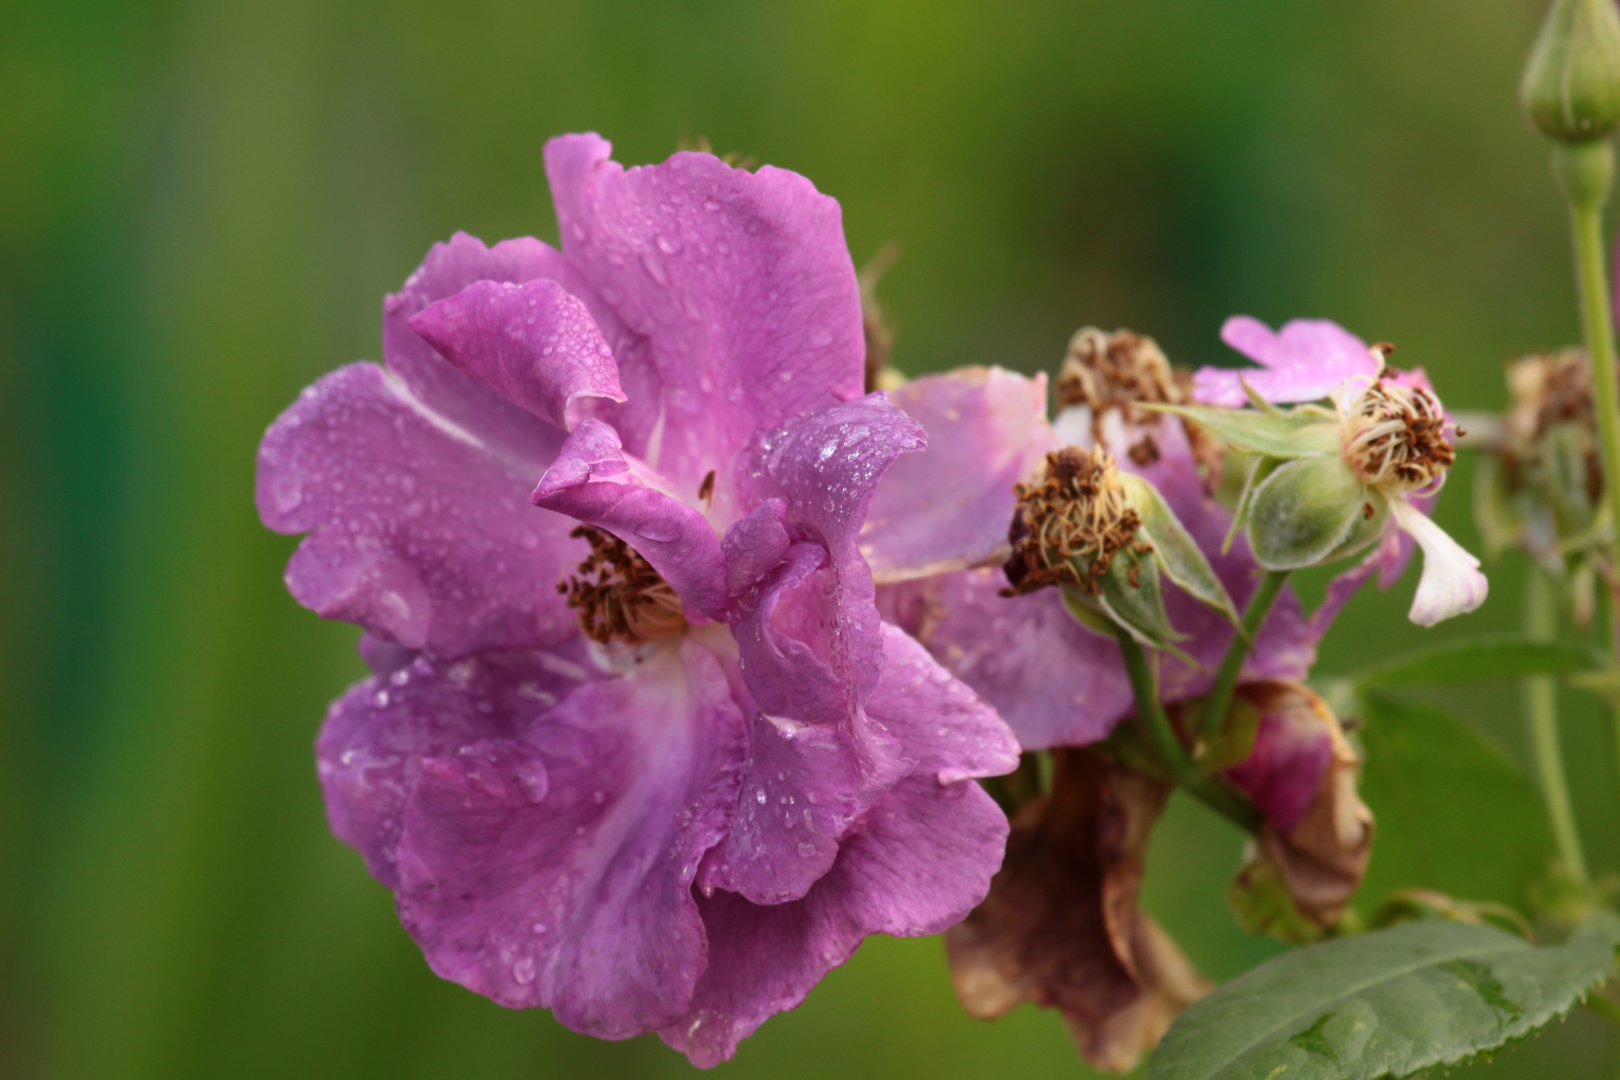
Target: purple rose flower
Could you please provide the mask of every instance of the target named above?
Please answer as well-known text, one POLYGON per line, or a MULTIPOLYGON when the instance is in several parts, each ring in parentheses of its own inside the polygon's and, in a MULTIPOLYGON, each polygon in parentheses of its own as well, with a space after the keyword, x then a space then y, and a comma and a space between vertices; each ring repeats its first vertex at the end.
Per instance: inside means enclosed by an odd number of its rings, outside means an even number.
POLYGON ((553 139, 545 154, 564 247, 521 238, 489 247, 463 234, 436 248, 384 308, 384 367, 356 363, 320 379, 270 427, 259 452, 258 507, 269 528, 307 535, 286 571, 293 596, 322 615, 359 622, 372 675, 333 705, 316 746, 331 826, 395 894, 401 919, 436 972, 510 1007, 547 1006, 571 1029, 611 1039, 655 1031, 701 1066, 721 1061, 768 1016, 795 1005, 869 933, 938 933, 981 901, 1003 854, 1006 818, 970 778, 1009 771, 1017 748, 996 715, 875 609, 873 578, 855 542, 875 486, 896 457, 924 447, 923 428, 880 394, 863 396, 862 316, 837 204, 792 172, 734 170, 708 154, 681 153, 660 166, 623 170, 596 135, 553 139))

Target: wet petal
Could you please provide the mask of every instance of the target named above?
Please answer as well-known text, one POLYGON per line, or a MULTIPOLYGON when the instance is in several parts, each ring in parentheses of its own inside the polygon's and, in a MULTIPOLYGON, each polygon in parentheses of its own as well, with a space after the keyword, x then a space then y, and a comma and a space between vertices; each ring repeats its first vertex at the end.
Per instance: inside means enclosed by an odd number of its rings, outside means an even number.
POLYGON ((710 939, 709 966, 695 992, 690 1014, 659 1033, 667 1043, 686 1052, 694 1064, 705 1068, 732 1057, 737 1044, 773 1014, 797 1006, 827 972, 845 962, 869 933, 915 936, 937 933, 962 918, 984 896, 1001 856, 1007 832, 1006 817, 978 785, 969 780, 942 785, 932 776, 914 776, 901 781, 866 813, 855 833, 842 846, 835 864, 801 900, 770 906, 755 905, 733 893, 719 891, 699 902, 710 939))
POLYGON ((1221 334, 1223 342, 1263 366, 1257 369, 1199 368, 1194 377, 1194 399, 1207 404, 1241 407, 1248 401, 1241 384, 1246 381, 1263 399, 1275 403, 1304 402, 1326 398, 1345 378, 1376 376, 1383 365, 1362 340, 1331 321, 1299 319, 1286 323, 1278 333, 1249 316, 1236 316, 1226 321, 1221 334))
POLYGON ((625 401, 610 348, 582 301, 566 292, 556 281, 541 279, 520 284, 479 281, 446 299, 433 304, 411 318, 408 325, 459 370, 498 391, 506 399, 557 426, 571 431, 581 419, 581 408, 593 398, 625 401))
POLYGON ((741 715, 716 655, 689 639, 655 645, 628 677, 589 683, 511 738, 487 740, 423 761, 400 840, 398 905, 402 921, 437 973, 510 1007, 550 1007, 563 1025, 601 1038, 623 1038, 669 1024, 689 1010, 693 986, 705 965, 706 937, 691 889, 698 861, 730 824, 745 747, 741 715))
POLYGON ((723 617, 728 605, 725 570, 718 537, 702 512, 673 494, 664 478, 623 454, 619 434, 608 424, 593 418, 585 420, 573 431, 531 497, 535 504, 609 531, 633 547, 673 587, 684 603, 689 621, 704 622, 723 617))
POLYGON ((1058 445, 1046 415, 1047 386, 1044 374, 1031 379, 999 368, 972 367, 912 380, 890 394, 895 404, 921 423, 930 436, 927 450, 897 460, 880 484, 861 533, 861 549, 880 584, 972 567, 1005 558, 1007 532, 1015 507, 1013 485, 1038 469, 1044 454, 1058 445))
MULTIPOLYGON (((611 145, 594 134, 554 138, 546 146, 546 165, 567 258, 647 345, 644 349, 615 351, 630 401, 621 409, 604 412, 628 438, 631 450, 683 487, 696 485, 710 468, 723 469, 761 425, 770 429, 808 411, 860 395, 864 378, 864 336, 856 274, 844 242, 839 205, 797 174, 766 166, 750 174, 707 154, 679 153, 661 165, 626 169, 609 159, 611 145)), ((715 499, 724 505, 729 477, 721 474, 715 499)))
MULTIPOLYGON (((528 505, 527 492, 557 449, 536 444, 523 448, 466 428, 417 397, 401 379, 372 364, 354 364, 327 375, 303 393, 271 426, 259 448, 256 502, 265 526, 283 533, 310 532, 287 567, 287 585, 297 600, 325 617, 349 620, 405 646, 451 657, 490 648, 544 647, 576 633, 576 621, 554 589, 565 568, 582 558, 583 544, 569 538, 570 520, 528 505)), ((560 433, 530 416, 536 427, 560 433)))
POLYGON ((1409 615, 1411 622, 1428 627, 1453 616, 1476 610, 1488 595, 1488 579, 1478 570, 1479 560, 1467 552, 1426 515, 1401 497, 1390 499, 1391 510, 1397 524, 1417 542, 1424 554, 1422 573, 1409 615))

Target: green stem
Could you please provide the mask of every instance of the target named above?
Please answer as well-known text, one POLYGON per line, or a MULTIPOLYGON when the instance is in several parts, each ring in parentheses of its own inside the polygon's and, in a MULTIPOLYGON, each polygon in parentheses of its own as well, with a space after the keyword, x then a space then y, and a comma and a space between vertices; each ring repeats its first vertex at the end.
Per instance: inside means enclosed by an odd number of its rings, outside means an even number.
MULTIPOLYGON (((1588 880, 1584 856, 1566 783, 1559 733, 1556 684, 1550 677, 1536 676, 1524 680, 1524 701, 1533 755, 1558 850, 1566 869, 1584 890, 1588 880)), ((1539 568, 1532 567, 1527 585, 1525 608, 1525 630, 1530 639, 1550 642, 1556 633, 1556 613, 1551 583, 1539 568)))
MULTIPOLYGON (((1614 149, 1606 139, 1557 146, 1554 151, 1554 170, 1569 207, 1584 335, 1589 354, 1594 396, 1599 416, 1599 438, 1611 532, 1607 555, 1610 568, 1620 568, 1620 377, 1616 371, 1614 326, 1605 255, 1603 215, 1614 175, 1614 149)), ((1612 709, 1615 744, 1620 754, 1620 703, 1612 709)), ((1602 631, 1613 640, 1612 621, 1602 631)), ((1605 615, 1613 618, 1612 605, 1605 615)), ((1573 840, 1573 817, 1569 823, 1573 840)))
MULTIPOLYGON (((1590 358, 1594 392, 1599 418, 1600 448, 1611 516, 1620 506, 1620 384, 1615 365, 1615 336, 1606 269, 1602 220, 1614 169, 1614 152, 1607 140, 1576 144, 1560 144, 1554 151, 1555 172, 1569 206, 1584 334, 1590 358)), ((1611 565, 1619 565, 1615 543, 1610 541, 1611 565)))
POLYGON ((1116 635, 1135 699, 1138 716, 1155 748, 1160 762, 1176 785, 1183 788, 1214 810, 1249 832, 1257 832, 1262 822, 1260 813, 1238 793, 1217 779, 1200 775, 1172 727, 1159 698, 1154 674, 1144 648, 1124 628, 1116 628, 1116 635))
POLYGON ((1250 599, 1242 619, 1242 633, 1235 634, 1219 669, 1201 720, 1200 730, 1204 739, 1211 741, 1219 737, 1222 732, 1243 664, 1272 606, 1288 578, 1288 571, 1267 571, 1250 599))

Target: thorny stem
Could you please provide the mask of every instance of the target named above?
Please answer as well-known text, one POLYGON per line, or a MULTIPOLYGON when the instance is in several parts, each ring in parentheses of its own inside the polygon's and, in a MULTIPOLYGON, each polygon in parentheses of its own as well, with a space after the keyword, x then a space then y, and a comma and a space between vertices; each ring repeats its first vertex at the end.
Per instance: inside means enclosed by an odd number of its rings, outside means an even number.
MULTIPOLYGON (((1593 390, 1599 418, 1600 449, 1612 530, 1608 554, 1610 567, 1620 567, 1620 383, 1615 364, 1615 337, 1605 258, 1602 219, 1614 172, 1614 149, 1606 139, 1583 143, 1558 145, 1554 151, 1554 171, 1569 206, 1584 334, 1590 359, 1593 390)), ((1615 738, 1620 745, 1620 704, 1613 708, 1615 738)), ((1613 605, 1606 614, 1613 618, 1613 605)), ((1612 636, 1612 625, 1605 631, 1612 636)))
POLYGON ((1221 735, 1243 664, 1272 606, 1288 578, 1288 571, 1266 571, 1249 601, 1242 619, 1242 633, 1235 634, 1219 669, 1200 722, 1200 733, 1205 740, 1214 740, 1221 735))
POLYGON ((1216 779, 1200 775, 1172 727, 1159 698, 1155 677, 1144 649, 1126 630, 1117 627, 1116 635, 1135 698, 1138 716, 1155 748, 1160 761, 1175 784, 1183 788, 1211 808, 1250 833, 1258 832, 1262 819, 1257 810, 1239 795, 1216 779))
MULTIPOLYGON (((1547 676, 1535 676, 1524 679, 1524 702, 1533 755, 1557 846, 1566 870, 1584 890, 1588 881, 1585 862, 1566 782, 1560 743, 1555 682, 1547 676)), ((1550 580, 1539 568, 1531 567, 1525 603, 1525 626, 1527 637, 1539 641, 1552 641, 1556 630, 1556 613, 1550 580)))

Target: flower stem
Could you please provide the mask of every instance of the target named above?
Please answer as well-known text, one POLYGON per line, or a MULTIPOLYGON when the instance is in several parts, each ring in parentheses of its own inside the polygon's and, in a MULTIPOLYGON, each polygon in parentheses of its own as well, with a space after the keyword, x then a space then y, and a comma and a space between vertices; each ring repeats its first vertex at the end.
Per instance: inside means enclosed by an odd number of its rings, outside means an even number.
POLYGON ((1172 727, 1159 698, 1155 677, 1144 648, 1124 628, 1116 628, 1116 635, 1137 706, 1137 713, 1155 748, 1160 761, 1173 782, 1219 813, 1250 833, 1257 832, 1262 821, 1260 813, 1238 793, 1217 779, 1200 775, 1172 727))
POLYGON ((1242 619, 1242 633, 1235 634, 1219 669, 1201 719, 1200 731, 1204 740, 1214 740, 1221 735, 1243 664, 1272 606, 1288 578, 1288 571, 1267 571, 1260 581, 1247 606, 1242 619))
MULTIPOLYGON (((1599 422, 1599 440, 1612 536, 1607 554, 1610 567, 1620 567, 1620 530, 1613 524, 1620 521, 1620 380, 1615 367, 1615 335, 1605 256, 1602 220, 1614 173, 1614 149, 1607 139, 1555 146, 1554 171, 1569 207, 1584 335, 1588 351, 1599 422)), ((1620 748, 1620 704, 1613 708, 1615 738, 1620 748)), ((1605 614, 1612 620, 1615 604, 1609 604, 1605 614)), ((1550 700, 1555 691, 1549 682, 1545 691, 1550 700)), ((1613 639, 1612 621, 1603 629, 1613 639)), ((1568 823, 1574 841, 1572 814, 1568 823)), ((1571 863, 1571 872, 1583 864, 1571 863)), ((1576 876, 1584 883, 1584 870, 1576 876)))
MULTIPOLYGON (((1606 139, 1586 143, 1560 144, 1554 149, 1554 170, 1569 207, 1584 335, 1590 359, 1594 395, 1599 416, 1600 449, 1611 515, 1620 510, 1620 385, 1615 366, 1615 339, 1605 260, 1602 221, 1614 170, 1614 151, 1606 139)), ((1615 544, 1611 540, 1610 551, 1612 565, 1620 565, 1615 544)))
MULTIPOLYGON (((1533 755, 1559 854, 1566 870, 1584 890, 1588 881, 1585 862, 1566 782, 1559 734, 1556 685, 1551 677, 1535 676, 1524 680, 1524 702, 1533 755)), ((1552 641, 1556 630, 1556 613, 1550 580, 1538 567, 1531 567, 1525 603, 1525 627, 1528 638, 1540 641, 1552 641)))

